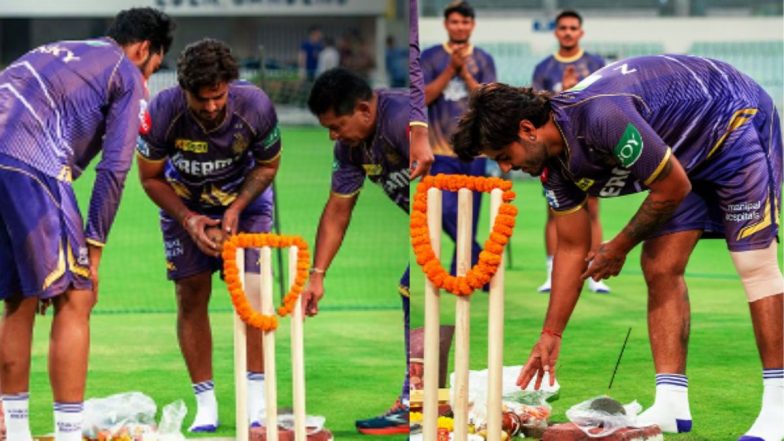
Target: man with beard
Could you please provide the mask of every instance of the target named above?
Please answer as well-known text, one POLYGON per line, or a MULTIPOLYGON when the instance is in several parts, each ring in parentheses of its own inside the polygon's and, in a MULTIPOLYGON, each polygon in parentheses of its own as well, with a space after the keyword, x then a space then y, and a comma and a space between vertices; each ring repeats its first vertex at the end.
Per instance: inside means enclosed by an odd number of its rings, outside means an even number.
MULTIPOLYGON (((604 61, 600 56, 588 53, 582 50, 579 43, 584 33, 582 26, 582 18, 576 11, 567 10, 562 12, 556 17, 554 33, 559 45, 558 52, 546 58, 536 66, 533 76, 532 87, 536 90, 555 92, 570 89, 581 80, 605 65, 604 61)), ((548 210, 545 232, 545 242, 547 258, 547 280, 538 288, 538 292, 549 292, 551 287, 552 265, 552 260, 557 244, 557 238, 554 219, 548 210)), ((592 248, 598 247, 602 239, 602 231, 599 219, 599 205, 598 198, 590 196, 586 207, 591 218, 592 248)), ((598 293, 610 293, 610 288, 602 281, 595 281, 589 278, 589 289, 598 293)))
MULTIPOLYGON (((138 148, 140 178, 146 193, 161 208, 160 217, 169 279, 174 281, 178 308, 177 325, 179 343, 189 372, 197 404, 196 416, 190 428, 190 432, 214 432, 219 425, 212 370, 212 340, 208 311, 212 274, 223 265, 219 257, 222 243, 208 228, 219 226, 223 234, 232 235, 239 232, 262 233, 271 231, 273 206, 271 183, 278 169, 281 149, 280 133, 275 109, 265 93, 250 83, 238 81, 238 65, 228 46, 217 40, 205 39, 185 47, 177 62, 179 86, 160 92, 150 104, 151 131, 143 136, 138 148)), ((259 425, 264 411, 263 393, 264 381, 261 331, 248 326, 247 351, 248 415, 250 426, 259 425)), ((246 286, 248 292, 258 291, 260 276, 258 249, 245 252, 246 286)))
POLYGON ((784 430, 780 420, 784 410, 783 296, 784 282, 777 260, 782 174, 782 142, 779 116, 770 97, 756 82, 726 63, 685 54, 628 58, 602 68, 571 89, 554 96, 528 89, 491 83, 476 92, 455 136, 455 149, 464 160, 482 153, 497 161, 502 170, 520 169, 534 175, 548 174, 543 188, 556 220, 559 242, 554 259, 553 287, 542 332, 517 382, 524 387, 535 377, 537 389, 545 371, 553 382, 563 334, 586 278, 598 280, 618 275, 630 250, 642 242, 641 264, 648 291, 648 326, 656 377, 655 403, 637 418, 638 425, 657 424, 665 433, 689 432, 692 428, 686 371, 690 308, 684 274, 689 257, 700 238, 724 237, 747 297, 762 367, 763 395, 760 415, 739 441, 782 441, 784 430), (590 221, 584 206, 587 195, 613 197, 645 191, 649 193, 632 219, 614 238, 591 251, 590 221))
MULTIPOLYGON (((466 110, 470 93, 482 84, 496 81, 496 73, 493 59, 488 53, 472 45, 469 41, 475 25, 475 11, 467 2, 457 1, 449 4, 444 11, 444 23, 449 39, 446 43, 431 47, 422 52, 421 63, 425 84, 425 102, 428 107, 428 116, 430 127, 430 142, 435 158, 430 174, 451 174, 481 176, 485 174, 486 158, 477 158, 468 163, 461 162, 455 156, 450 139, 456 127, 457 120, 466 110)), ((457 193, 445 192, 443 196, 443 212, 442 221, 443 229, 455 242, 457 226, 457 193)), ((481 248, 476 239, 478 222, 473 222, 471 263, 476 264, 481 248)), ((473 219, 478 219, 481 200, 481 192, 473 192, 473 219)), ((456 267, 455 251, 452 258, 451 273, 455 275, 456 267)))
POLYGON ((60 441, 82 440, 83 402, 88 366, 90 314, 98 296, 98 271, 102 252, 118 208, 127 174, 131 165, 136 137, 147 128, 139 120, 147 101, 144 83, 159 66, 172 41, 173 23, 167 15, 152 8, 135 8, 119 12, 104 37, 81 41, 64 41, 45 44, 29 52, 0 72, 0 245, 0 296, 5 306, 0 335, 0 360, 3 409, 8 441, 30 441, 29 415, 29 376, 34 317, 39 305, 54 305, 49 351, 49 374, 54 400, 55 440, 60 441), (97 166, 85 229, 72 184, 100 151, 103 155, 97 166))
MULTIPOLYGON (((407 135, 409 120, 409 94, 396 90, 372 90, 367 82, 352 72, 338 68, 326 72, 316 79, 308 101, 309 110, 318 118, 321 125, 329 130, 330 139, 335 141, 331 192, 323 211, 318 227, 312 267, 307 285, 302 295, 305 314, 312 317, 318 313, 318 305, 324 294, 324 281, 329 267, 341 244, 366 177, 383 188, 388 197, 408 215, 409 209, 409 141, 407 135)), ((364 434, 383 435, 409 432, 408 376, 406 363, 406 373, 400 397, 390 410, 381 416, 356 421, 357 430, 364 434)), ((409 300, 409 271, 406 267, 398 289, 402 301, 404 342, 408 348, 409 300)))

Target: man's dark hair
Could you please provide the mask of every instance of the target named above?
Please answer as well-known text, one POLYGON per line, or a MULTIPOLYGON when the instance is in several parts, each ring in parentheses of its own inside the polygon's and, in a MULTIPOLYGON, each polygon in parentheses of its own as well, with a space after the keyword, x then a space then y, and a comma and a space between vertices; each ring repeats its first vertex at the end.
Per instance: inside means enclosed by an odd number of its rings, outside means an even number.
POLYGON ((449 16, 453 13, 457 13, 464 17, 475 18, 475 12, 472 6, 468 2, 464 1, 453 1, 445 8, 443 13, 444 19, 448 19, 449 16))
POLYGON ((518 138, 520 120, 529 120, 537 128, 543 126, 548 120, 551 106, 548 92, 535 92, 532 88, 514 87, 500 83, 490 83, 481 86, 472 93, 467 110, 460 119, 456 131, 452 137, 452 144, 455 152, 461 160, 468 161, 472 160, 486 150, 493 151, 500 150, 518 138))
POLYGON ((150 41, 150 52, 167 54, 172 43, 175 24, 168 15, 154 8, 144 7, 124 10, 117 14, 114 20, 108 29, 106 35, 116 41, 119 45, 124 46, 146 40, 150 41))
POLYGON ((582 26, 583 20, 580 14, 574 10, 565 10, 560 13, 556 16, 555 22, 556 26, 562 18, 576 18, 581 26, 582 26))
POLYGON ((213 87, 223 83, 228 83, 239 78, 239 70, 237 61, 232 54, 228 45, 223 42, 213 39, 203 39, 194 43, 189 44, 182 52, 177 61, 177 77, 179 85, 185 90, 195 94, 203 87, 213 87))
POLYGON ((308 100, 308 107, 313 114, 318 116, 332 110, 336 116, 346 115, 352 113, 358 101, 369 101, 373 95, 373 91, 366 81, 352 72, 342 68, 335 68, 326 71, 317 78, 311 90, 308 100))

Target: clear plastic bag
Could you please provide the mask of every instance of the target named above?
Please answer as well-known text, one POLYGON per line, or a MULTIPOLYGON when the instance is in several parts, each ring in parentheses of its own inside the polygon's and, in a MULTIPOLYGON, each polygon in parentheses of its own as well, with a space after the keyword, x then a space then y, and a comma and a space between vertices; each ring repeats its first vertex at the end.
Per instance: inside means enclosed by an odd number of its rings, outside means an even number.
POLYGON ((607 436, 624 427, 636 426, 636 417, 642 408, 636 400, 626 405, 621 405, 616 401, 606 396, 600 396, 578 403, 566 411, 566 417, 587 435, 592 438, 607 436))
POLYGON ((181 399, 167 405, 162 409, 162 413, 160 423, 158 427, 158 441, 184 441, 185 437, 182 433, 182 424, 184 419, 187 414, 187 408, 185 404, 181 399))
POLYGON ((83 434, 90 439, 123 439, 134 440, 149 439, 156 429, 155 418, 157 407, 154 401, 148 396, 140 392, 127 392, 109 396, 105 398, 95 398, 87 400, 84 404, 84 411, 83 434))

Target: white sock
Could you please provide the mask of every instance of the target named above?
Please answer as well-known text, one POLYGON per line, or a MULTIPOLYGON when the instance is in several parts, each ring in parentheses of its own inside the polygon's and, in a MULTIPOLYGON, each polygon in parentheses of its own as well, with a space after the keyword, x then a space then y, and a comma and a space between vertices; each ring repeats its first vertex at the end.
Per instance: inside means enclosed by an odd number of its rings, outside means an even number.
POLYGON ((757 418, 751 428, 741 438, 742 441, 781 441, 784 437, 784 426, 780 420, 784 414, 784 369, 763 369, 763 387, 762 408, 757 418))
POLYGON ((654 404, 637 417, 637 426, 658 425, 663 432, 672 433, 682 433, 691 431, 692 421, 688 399, 688 380, 686 375, 678 374, 656 374, 656 395, 654 404))
POLYGON ((266 412, 265 404, 264 373, 247 371, 248 398, 248 412, 249 424, 252 425, 256 424, 263 425, 266 412))
POLYGON ((547 269, 547 278, 544 284, 541 285, 538 289, 539 292, 549 292, 551 288, 552 273, 553 263, 553 256, 547 256, 547 263, 546 261, 547 269))
POLYGON ((32 438, 29 426, 29 394, 26 392, 10 395, 3 395, 3 411, 6 428, 6 441, 32 441, 32 438))
POLYGON ((54 409, 55 435, 55 441, 82 441, 83 406, 83 402, 72 403, 54 402, 54 409))
POLYGON ((197 411, 192 425, 190 426, 189 431, 194 432, 214 432, 218 426, 218 416, 217 402, 214 389, 214 384, 212 380, 208 380, 200 383, 195 383, 192 385, 196 400, 197 406, 197 411))

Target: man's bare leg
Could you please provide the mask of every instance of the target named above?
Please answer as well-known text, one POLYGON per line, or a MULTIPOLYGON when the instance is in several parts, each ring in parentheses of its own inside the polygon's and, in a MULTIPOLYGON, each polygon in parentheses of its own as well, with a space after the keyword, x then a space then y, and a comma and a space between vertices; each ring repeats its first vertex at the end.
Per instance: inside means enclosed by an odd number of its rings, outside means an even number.
POLYGON ((677 433, 691 431, 691 417, 688 399, 688 380, 686 374, 686 366, 690 321, 690 309, 687 288, 684 277, 685 269, 692 251, 701 235, 701 231, 684 231, 655 238, 645 241, 641 255, 642 267, 648 289, 648 321, 649 335, 656 373, 656 398, 654 404, 639 416, 638 421, 647 424, 657 424, 665 432, 677 433))
POLYGON ((5 306, 2 323, 0 327, 0 388, 3 392, 4 398, 3 412, 6 425, 6 436, 8 441, 32 441, 28 418, 29 401, 28 397, 29 385, 31 347, 35 314, 38 303, 38 298, 24 298, 17 296, 4 301, 5 306))

